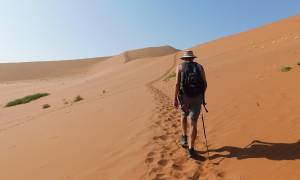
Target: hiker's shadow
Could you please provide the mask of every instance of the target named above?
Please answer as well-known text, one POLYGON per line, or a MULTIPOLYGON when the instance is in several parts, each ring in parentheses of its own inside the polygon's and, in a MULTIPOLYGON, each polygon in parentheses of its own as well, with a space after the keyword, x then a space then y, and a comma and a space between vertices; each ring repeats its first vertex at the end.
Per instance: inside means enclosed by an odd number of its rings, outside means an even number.
POLYGON ((194 155, 193 159, 202 162, 200 161, 204 161, 208 159, 204 156, 203 157, 203 152, 199 151, 196 151, 195 155, 194 155))
POLYGON ((271 160, 293 160, 300 159, 300 140, 294 143, 275 143, 265 142, 257 140, 254 140, 247 146, 243 148, 231 146, 225 146, 221 148, 217 149, 212 149, 208 151, 211 152, 218 153, 211 156, 210 159, 225 158, 235 158, 239 159, 258 158, 265 158, 271 160))

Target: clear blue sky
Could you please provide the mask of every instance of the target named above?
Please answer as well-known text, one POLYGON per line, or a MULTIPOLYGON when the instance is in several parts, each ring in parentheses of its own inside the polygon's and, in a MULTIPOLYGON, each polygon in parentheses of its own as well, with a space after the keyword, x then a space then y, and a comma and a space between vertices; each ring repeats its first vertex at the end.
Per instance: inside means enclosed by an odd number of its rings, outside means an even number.
POLYGON ((0 0, 0 62, 11 62, 68 59, 114 55, 126 50, 152 46, 164 45, 168 44, 180 49, 185 49, 227 35, 243 31, 293 15, 300 13, 300 0, 294 0, 180 0, 58 0, 33 0, 29 1, 13 0, 0 0))

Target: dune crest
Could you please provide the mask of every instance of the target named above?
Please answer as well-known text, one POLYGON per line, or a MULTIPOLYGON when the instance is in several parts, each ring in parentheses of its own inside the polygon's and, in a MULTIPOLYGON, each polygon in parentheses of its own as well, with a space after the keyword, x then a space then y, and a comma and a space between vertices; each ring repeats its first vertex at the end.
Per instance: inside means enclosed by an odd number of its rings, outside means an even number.
POLYGON ((110 57, 100 57, 98 58, 80 59, 76 60, 54 61, 27 62, 15 63, 0 63, 0 81, 11 81, 22 80, 39 79, 57 78, 59 77, 70 76, 87 72, 88 69, 96 64, 104 61, 110 57))
POLYGON ((139 49, 127 51, 121 54, 121 55, 124 60, 124 62, 127 62, 138 59, 156 57, 163 56, 173 54, 179 51, 179 50, 174 48, 170 46, 162 46, 160 47, 152 47, 139 49))
MULTIPOLYGON (((180 161, 183 155, 182 148, 166 159, 176 166, 170 169, 169 163, 163 167, 155 163, 160 160, 159 156, 165 153, 158 150, 152 150, 159 155, 153 157, 153 153, 148 156, 152 161, 148 163, 151 168, 150 176, 158 178, 177 176, 181 179, 195 177, 195 179, 244 179, 248 180, 265 179, 283 179, 298 180, 300 176, 299 169, 300 165, 299 124, 300 113, 298 109, 300 105, 300 86, 298 82, 300 75, 300 67, 296 64, 300 59, 300 42, 298 38, 300 34, 300 14, 265 26, 210 42, 206 44, 199 45, 192 47, 197 57, 197 61, 205 67, 208 81, 208 91, 206 97, 209 113, 204 113, 204 119, 206 123, 206 129, 211 157, 211 161, 190 161, 185 159, 180 161), (290 71, 286 72, 281 71, 282 67, 290 67, 290 71), (188 172, 192 168, 193 172, 188 172)), ((166 131, 159 136, 176 137, 180 134, 180 128, 171 128, 174 134, 170 134, 168 126, 175 122, 165 123, 168 115, 174 117, 169 110, 167 114, 163 109, 159 128, 166 131)), ((157 82, 156 87, 167 96, 173 99, 175 78, 165 82, 157 82)), ((199 150, 198 155, 207 156, 201 123, 198 124, 199 131, 198 142, 195 149, 199 150)), ((175 143, 169 146, 160 138, 153 140, 164 149, 176 149, 175 143)), ((180 127, 179 118, 171 118, 176 120, 175 126, 180 127)), ((168 106, 172 106, 171 101, 168 106)))

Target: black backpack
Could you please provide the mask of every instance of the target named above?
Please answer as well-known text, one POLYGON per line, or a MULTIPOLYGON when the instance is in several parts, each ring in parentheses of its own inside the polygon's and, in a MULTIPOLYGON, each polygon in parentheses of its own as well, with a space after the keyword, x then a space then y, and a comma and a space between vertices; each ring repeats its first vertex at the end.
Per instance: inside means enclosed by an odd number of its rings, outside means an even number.
POLYGON ((204 93, 204 82, 200 72, 200 70, 198 66, 198 63, 192 61, 190 62, 184 62, 182 65, 181 75, 180 90, 181 95, 185 95, 191 97, 199 95, 204 93))

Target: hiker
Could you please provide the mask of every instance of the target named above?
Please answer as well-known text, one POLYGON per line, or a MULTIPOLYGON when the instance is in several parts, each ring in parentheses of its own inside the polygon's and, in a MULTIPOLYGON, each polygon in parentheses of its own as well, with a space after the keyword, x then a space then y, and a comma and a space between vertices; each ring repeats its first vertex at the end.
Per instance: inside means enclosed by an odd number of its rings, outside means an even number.
POLYGON ((204 104, 205 106, 205 93, 207 86, 206 78, 205 76, 205 72, 202 66, 193 60, 197 57, 192 53, 194 51, 186 50, 181 58, 184 62, 178 65, 176 71, 176 83, 174 103, 175 108, 178 108, 180 104, 181 114, 181 122, 182 134, 180 138, 180 146, 187 148, 187 153, 188 157, 193 157, 195 154, 194 146, 197 135, 197 121, 200 114, 201 109, 201 105, 204 104), (190 121, 190 125, 189 142, 187 136, 187 120, 189 116, 190 121))

